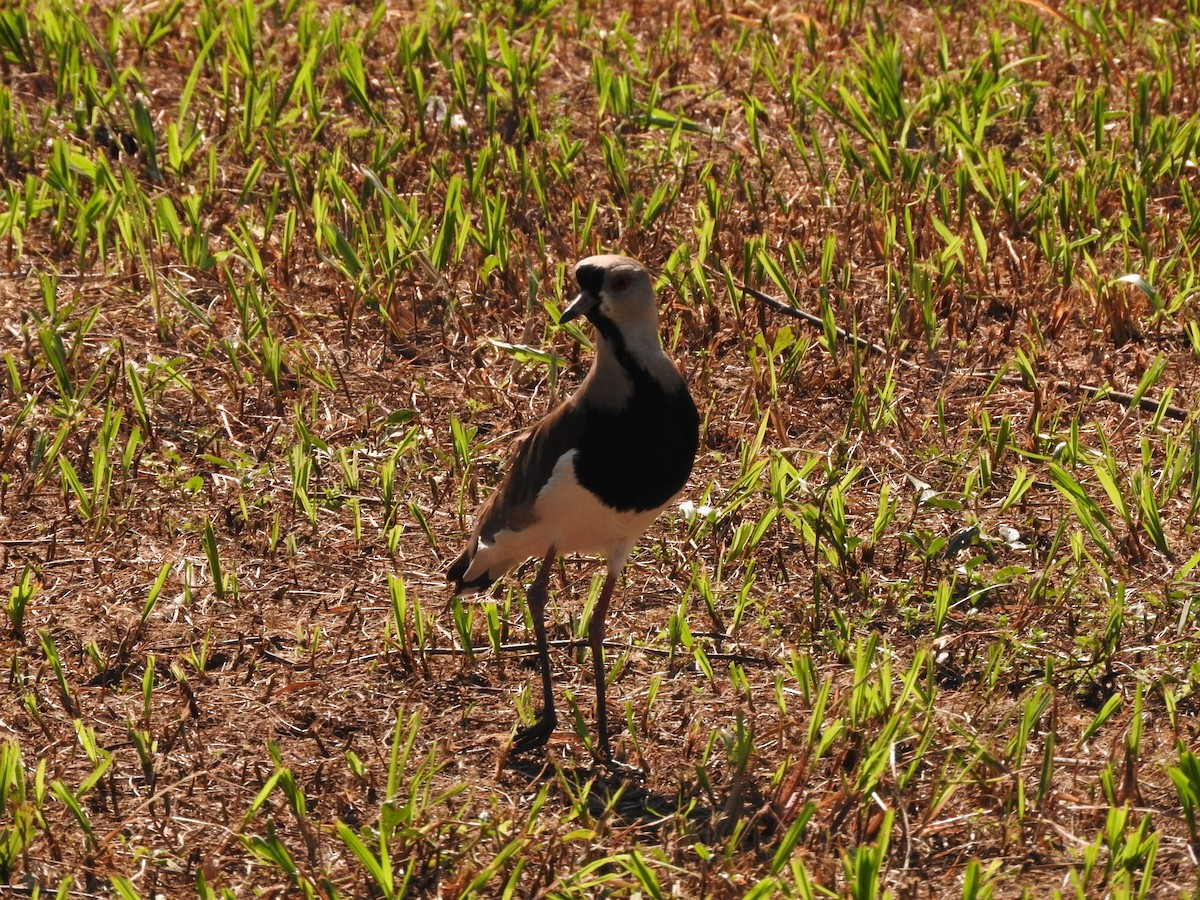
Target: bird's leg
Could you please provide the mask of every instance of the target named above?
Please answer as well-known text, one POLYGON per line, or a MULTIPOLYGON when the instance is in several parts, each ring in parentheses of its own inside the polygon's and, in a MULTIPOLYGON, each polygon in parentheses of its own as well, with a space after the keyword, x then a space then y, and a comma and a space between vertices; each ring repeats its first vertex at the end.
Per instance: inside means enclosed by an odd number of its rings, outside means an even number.
POLYGON ((592 615, 588 629, 589 641, 593 660, 596 701, 596 714, 600 753, 604 763, 611 764, 613 759, 609 741, 607 721, 605 666, 603 652, 603 646, 606 624, 606 618, 612 595, 617 582, 618 572, 610 568, 592 615))
POLYGON ((543 689, 542 710, 537 713, 535 723, 527 728, 519 729, 513 739, 511 748, 514 752, 523 753, 545 745, 556 727, 556 718, 550 666, 549 649, 545 623, 545 610, 548 593, 548 584, 556 551, 552 546, 542 561, 537 576, 527 592, 527 601, 533 622, 543 689))

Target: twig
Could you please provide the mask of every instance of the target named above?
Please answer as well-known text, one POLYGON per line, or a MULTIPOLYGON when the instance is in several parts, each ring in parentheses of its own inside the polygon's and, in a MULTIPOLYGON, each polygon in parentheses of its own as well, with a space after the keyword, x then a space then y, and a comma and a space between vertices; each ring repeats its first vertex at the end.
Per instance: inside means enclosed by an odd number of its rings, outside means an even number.
MULTIPOLYGON (((729 272, 720 272, 710 266, 706 266, 710 273, 716 276, 727 278, 733 285, 771 309, 802 321, 817 328, 824 329, 825 323, 821 318, 768 295, 740 282, 729 272)), ((836 324, 833 329, 840 340, 853 343, 858 347, 884 356, 893 355, 888 348, 851 333, 836 324)), ((917 364, 898 356, 896 361, 902 366, 908 368, 918 368, 917 364)))
MULTIPOLYGON (((1094 401, 1105 400, 1121 404, 1128 409, 1136 402, 1138 408, 1145 412, 1156 413, 1162 404, 1161 399, 1144 395, 1137 397, 1133 394, 1112 389, 1106 386, 1098 386, 1084 383, 1076 384, 1060 380, 1047 382, 1056 392, 1073 396, 1091 394, 1094 401)), ((1185 421, 1190 415, 1188 410, 1168 404, 1163 410, 1163 415, 1174 420, 1185 421)), ((1000 383, 1029 390, 1022 376, 1018 375, 1011 375, 1001 378, 1000 383)), ((973 377, 995 380, 997 373, 973 373, 973 377)))
POLYGON ((82 545, 86 543, 84 539, 57 538, 53 536, 25 539, 0 539, 0 546, 9 547, 19 547, 30 546, 49 543, 56 543, 62 545, 82 545))
MULTIPOLYGON (((1047 382, 1055 391, 1075 397, 1090 394, 1093 401, 1105 400, 1122 404, 1128 409, 1135 404, 1143 412, 1158 413, 1163 401, 1154 397, 1140 396, 1102 386, 1087 384, 1076 384, 1061 380, 1047 382)), ((825 324, 821 318, 741 283, 728 272, 719 272, 711 266, 705 266, 712 274, 729 279, 732 284, 767 307, 783 314, 823 329, 825 324)), ((884 346, 848 332, 840 326, 834 326, 839 339, 853 343, 858 347, 884 356, 891 355, 891 351, 884 346)), ((1166 405, 1163 409, 1163 416, 1179 421, 1187 421, 1190 411, 1173 405, 1166 405)), ((1029 389, 1024 380, 1019 374, 1001 377, 999 383, 1013 387, 1029 389)), ((919 368, 917 364, 897 355, 896 362, 907 369, 919 368)), ((999 373, 971 373, 971 377, 995 381, 999 373)))
MULTIPOLYGON (((778 659, 734 653, 705 653, 709 660, 771 667, 779 665, 778 659)), ((490 644, 472 647, 469 651, 459 647, 450 647, 414 648, 413 652, 433 656, 445 656, 488 655, 494 650, 490 644)), ((672 656, 672 651, 653 647, 637 646, 609 641, 605 641, 602 646, 609 651, 619 651, 635 649, 648 655, 660 657, 672 656)), ((548 645, 553 648, 566 650, 587 648, 591 645, 584 639, 560 639, 548 641, 548 645)), ((502 644, 499 649, 505 653, 535 653, 537 649, 535 644, 530 642, 502 644)))

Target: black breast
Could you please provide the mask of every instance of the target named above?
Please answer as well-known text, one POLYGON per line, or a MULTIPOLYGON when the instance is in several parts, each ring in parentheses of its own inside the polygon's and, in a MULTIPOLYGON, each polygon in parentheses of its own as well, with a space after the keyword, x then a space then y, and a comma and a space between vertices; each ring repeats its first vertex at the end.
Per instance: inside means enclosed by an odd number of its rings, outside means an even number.
POLYGON ((699 417, 692 398, 682 383, 676 391, 666 392, 654 379, 644 376, 635 379, 635 387, 626 406, 618 410, 589 409, 575 460, 575 473, 580 484, 596 495, 607 506, 623 511, 645 511, 661 507, 683 488, 691 471, 698 445, 699 417))

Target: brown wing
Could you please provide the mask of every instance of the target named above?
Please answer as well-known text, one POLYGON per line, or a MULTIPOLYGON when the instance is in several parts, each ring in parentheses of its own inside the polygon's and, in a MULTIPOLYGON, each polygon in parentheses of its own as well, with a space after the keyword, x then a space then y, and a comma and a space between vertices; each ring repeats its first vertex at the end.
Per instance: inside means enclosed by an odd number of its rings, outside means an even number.
POLYGON ((467 588, 484 589, 504 573, 489 571, 468 583, 463 580, 478 550, 480 538, 491 544, 496 534, 505 530, 519 531, 536 521, 533 509, 538 495, 551 476, 555 466, 562 455, 577 446, 584 420, 580 405, 573 396, 555 409, 535 426, 517 446, 505 478, 476 512, 473 533, 465 549, 447 570, 447 577, 459 592, 467 588))
POLYGON ((507 473, 500 485, 477 510, 473 538, 489 542, 502 530, 519 530, 529 526, 535 519, 533 509, 537 496, 550 478, 553 470, 562 455, 577 446, 584 422, 581 405, 572 397, 560 405, 536 425, 518 445, 507 473))

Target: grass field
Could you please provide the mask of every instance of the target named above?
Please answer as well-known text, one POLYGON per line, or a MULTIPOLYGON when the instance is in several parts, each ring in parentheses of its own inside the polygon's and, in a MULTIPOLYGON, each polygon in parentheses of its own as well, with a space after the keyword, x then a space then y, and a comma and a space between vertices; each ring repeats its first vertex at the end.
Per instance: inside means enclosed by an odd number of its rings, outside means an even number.
POLYGON ((776 3, 529 0, 338 5, 320 0, 164 0, 127 4, 34 0, 0 9, 0 664, 0 894, 35 897, 1200 897, 1200 410, 1200 2, 776 3), (580 644, 603 573, 593 561, 566 559, 552 584, 551 625, 561 724, 545 753, 505 758, 507 740, 537 700, 520 572, 483 603, 450 602, 443 574, 518 435, 578 383, 591 358, 585 329, 553 327, 579 257, 623 251, 660 273, 664 342, 687 375, 704 421, 691 485, 635 551, 609 621, 609 701, 617 754, 645 776, 619 777, 594 767, 591 664, 580 644))

